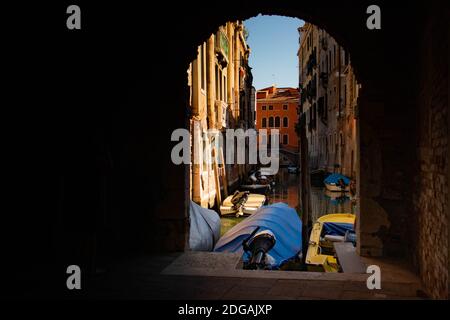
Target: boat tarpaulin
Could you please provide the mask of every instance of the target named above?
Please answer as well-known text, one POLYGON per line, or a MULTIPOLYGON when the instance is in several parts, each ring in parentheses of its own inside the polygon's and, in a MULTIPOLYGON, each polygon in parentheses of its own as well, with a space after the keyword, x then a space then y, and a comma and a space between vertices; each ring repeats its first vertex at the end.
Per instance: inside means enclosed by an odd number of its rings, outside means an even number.
POLYGON ((323 225, 323 236, 327 235, 344 236, 346 233, 346 231, 354 232, 354 226, 353 224, 345 223, 329 222, 325 222, 323 225))
POLYGON ((329 184, 337 184, 340 179, 343 179, 345 185, 349 185, 350 181, 351 180, 347 177, 341 174, 337 173, 334 173, 325 178, 324 183, 329 184))
POLYGON ((220 217, 215 211, 204 208, 192 201, 190 203, 190 230, 189 245, 191 250, 196 251, 212 251, 216 242, 217 242, 220 237, 220 217))
POLYGON ((282 264, 297 256, 302 251, 302 224, 300 219, 295 210, 284 203, 277 203, 268 206, 264 206, 259 209, 253 214, 235 226, 220 238, 215 247, 214 251, 219 252, 224 252, 243 253, 243 262, 247 262, 251 257, 243 251, 242 242, 249 237, 256 228, 260 227, 259 232, 266 230, 270 230, 275 235, 276 241, 275 246, 267 253, 273 258, 269 260, 271 269, 279 268, 282 264))

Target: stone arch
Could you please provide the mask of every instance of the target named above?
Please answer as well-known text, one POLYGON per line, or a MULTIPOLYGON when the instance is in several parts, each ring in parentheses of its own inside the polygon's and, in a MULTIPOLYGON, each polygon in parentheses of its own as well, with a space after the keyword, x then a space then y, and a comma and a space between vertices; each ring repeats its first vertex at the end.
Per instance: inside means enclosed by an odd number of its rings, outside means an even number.
MULTIPOLYGON (((421 185, 429 180, 427 170, 422 170, 417 155, 429 161, 435 155, 417 147, 417 141, 427 141, 418 130, 418 108, 425 103, 435 104, 434 97, 447 98, 448 72, 430 88, 426 85, 442 70, 448 70, 448 45, 446 41, 446 25, 444 1, 410 3, 403 5, 381 3, 382 17, 382 30, 369 30, 365 27, 367 7, 372 1, 243 1, 231 0, 219 8, 214 2, 197 6, 190 2, 178 3, 175 11, 172 3, 164 3, 156 10, 143 10, 135 5, 107 6, 95 8, 93 4, 86 4, 83 9, 90 13, 88 22, 79 33, 59 35, 60 29, 54 27, 52 18, 42 22, 50 27, 37 38, 42 49, 58 43, 56 52, 37 51, 29 60, 38 59, 35 75, 52 74, 51 81, 43 83, 37 78, 34 84, 43 84, 34 94, 28 94, 32 106, 40 99, 46 108, 39 108, 40 119, 39 126, 33 133, 34 138, 44 127, 54 135, 42 135, 41 141, 48 143, 53 167, 44 172, 61 177, 51 191, 58 190, 57 200, 45 207, 45 212, 56 211, 53 216, 47 214, 26 231, 21 220, 15 239, 23 242, 26 249, 31 242, 40 253, 48 245, 42 238, 42 230, 52 230, 54 248, 47 248, 48 257, 62 252, 58 259, 64 263, 75 259, 68 253, 75 252, 87 262, 91 257, 86 247, 98 236, 110 251, 116 254, 119 248, 141 252, 185 250, 189 223, 188 213, 189 185, 186 166, 176 166, 171 163, 170 151, 174 143, 169 139, 174 128, 187 127, 187 113, 186 68, 195 57, 197 46, 226 21, 235 19, 244 20, 260 13, 297 17, 315 24, 329 32, 348 52, 358 80, 363 86, 356 113, 358 117, 358 163, 364 164, 364 168, 355 168, 360 176, 357 180, 360 200, 358 226, 361 237, 360 253, 393 254, 408 258, 415 257, 415 267, 424 271, 423 279, 433 278, 432 284, 447 281, 432 273, 433 267, 424 257, 424 253, 433 254, 432 241, 423 243, 419 253, 417 237, 429 238, 428 233, 418 221, 421 204, 413 205, 413 195, 423 191, 421 185), (69 73, 51 58, 60 53, 71 66, 69 73), (373 225, 372 217, 383 217, 383 224, 373 225), (415 23, 399 23, 402 16, 415 23), (111 17, 120 17, 120 22, 111 23, 111 17), (376 146, 378 152, 374 158, 372 146, 376 146), (395 57, 394 52, 406 53, 400 57, 395 57), (416 176, 421 176, 420 184, 414 181, 416 176)), ((427 217, 440 217, 436 208, 427 213, 427 217)), ((434 127, 434 111, 430 111, 430 127, 434 127)), ((440 289, 434 296, 443 296, 440 289)), ((424 203, 430 196, 423 194, 424 203)), ((46 177, 35 182, 49 181, 46 177)), ((441 183, 448 187, 448 180, 441 183)))
MULTIPOLYGON (((380 39, 380 34, 367 32, 365 29, 365 11, 367 7, 363 2, 354 6, 351 11, 355 13, 360 12, 359 18, 350 19, 345 27, 336 18, 336 13, 332 10, 342 11, 344 7, 331 5, 326 10, 316 10, 323 6, 325 2, 293 4, 288 1, 282 0, 275 4, 263 2, 250 6, 243 4, 239 4, 239 10, 234 10, 223 12, 209 13, 203 25, 199 16, 199 23, 194 25, 184 43, 191 43, 187 47, 191 52, 182 58, 186 68, 196 55, 196 50, 197 46, 204 42, 218 27, 224 24, 228 21, 239 20, 245 20, 259 14, 268 15, 276 15, 299 18, 317 25, 321 28, 325 30, 336 39, 336 41, 350 53, 355 74, 358 80, 362 85, 363 90, 370 94, 378 95, 381 90, 381 85, 376 81, 382 77, 376 73, 376 68, 372 65, 367 63, 373 56, 381 55, 381 51, 377 44, 380 39)), ((269 117, 267 121, 268 127, 276 127, 276 122, 274 117, 269 117)), ((359 223, 365 219, 357 219, 359 223)), ((188 230, 189 226, 185 228, 188 230)))

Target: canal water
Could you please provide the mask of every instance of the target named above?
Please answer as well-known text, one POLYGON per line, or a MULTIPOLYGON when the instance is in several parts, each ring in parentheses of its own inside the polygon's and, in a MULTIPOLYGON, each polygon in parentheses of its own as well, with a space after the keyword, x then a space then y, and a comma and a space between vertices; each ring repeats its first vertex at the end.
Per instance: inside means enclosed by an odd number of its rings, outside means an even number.
POLYGON ((327 214, 334 213, 354 213, 354 206, 348 193, 332 192, 328 191, 325 187, 321 187, 313 186, 311 189, 311 219, 313 223, 320 217, 327 214))
MULTIPOLYGON (((311 191, 312 221, 314 222, 321 216, 331 213, 354 213, 354 210, 350 196, 327 191, 324 186, 313 186, 311 191)), ((280 169, 275 179, 276 183, 268 195, 269 200, 269 204, 280 202, 284 202, 296 210, 300 216, 299 201, 299 196, 300 174, 289 173, 286 168, 280 168, 280 169)), ((221 217, 221 235, 225 234, 230 229, 241 221, 246 218, 244 217, 237 218, 231 214, 229 217, 221 217)))

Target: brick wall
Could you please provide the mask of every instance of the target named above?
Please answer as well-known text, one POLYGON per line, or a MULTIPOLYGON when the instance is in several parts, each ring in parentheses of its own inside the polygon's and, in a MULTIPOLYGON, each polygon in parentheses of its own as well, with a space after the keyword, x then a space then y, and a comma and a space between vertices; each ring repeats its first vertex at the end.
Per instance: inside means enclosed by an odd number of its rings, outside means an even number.
POLYGON ((416 188, 413 198, 413 206, 418 218, 417 223, 416 250, 415 263, 419 270, 420 275, 426 291, 433 298, 448 298, 448 261, 449 257, 448 236, 448 165, 448 42, 447 35, 448 26, 443 17, 438 17, 436 13, 444 11, 434 10, 435 16, 425 22, 421 42, 421 77, 419 94, 418 143, 417 153, 419 169, 415 179, 416 188))

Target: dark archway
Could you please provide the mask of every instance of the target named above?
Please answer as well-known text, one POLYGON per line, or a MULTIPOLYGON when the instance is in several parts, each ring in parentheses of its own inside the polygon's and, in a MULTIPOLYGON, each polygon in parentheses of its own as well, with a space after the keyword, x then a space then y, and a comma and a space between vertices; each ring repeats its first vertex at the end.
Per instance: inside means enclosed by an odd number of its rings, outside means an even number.
MULTIPOLYGON (((186 127, 186 71, 188 63, 194 59, 196 47, 219 26, 229 20, 244 20, 260 13, 298 17, 324 28, 351 53, 356 75, 363 86, 358 110, 359 124, 359 189, 361 217, 359 221, 361 254, 399 256, 411 261, 427 282, 426 287, 435 298, 447 295, 448 256, 438 256, 448 250, 448 222, 438 206, 429 208, 427 217, 422 213, 426 201, 435 201, 434 189, 417 204, 414 197, 429 190, 427 169, 420 166, 423 160, 436 160, 437 169, 432 174, 438 175, 448 167, 448 157, 436 155, 427 135, 439 123, 443 144, 448 143, 448 126, 433 116, 440 113, 443 118, 448 112, 446 85, 430 88, 427 82, 431 76, 428 68, 439 71, 440 83, 448 83, 448 54, 445 1, 394 4, 377 1, 382 10, 382 30, 366 29, 366 9, 373 1, 275 1, 232 1, 220 8, 216 4, 162 3, 160 8, 142 8, 134 5, 106 6, 82 5, 85 13, 84 28, 78 33, 70 33, 60 18, 46 20, 38 37, 24 37, 27 44, 26 52, 36 52, 25 61, 31 65, 33 87, 29 93, 27 104, 36 105, 36 99, 47 108, 30 110, 26 117, 32 140, 24 140, 32 150, 38 150, 41 157, 29 164, 36 179, 31 179, 29 189, 45 190, 40 201, 45 215, 19 218, 10 225, 18 240, 11 259, 17 265, 30 266, 18 252, 26 250, 38 269, 51 278, 54 273, 60 274, 62 267, 77 261, 88 267, 95 264, 94 257, 116 257, 133 252, 173 251, 185 249, 188 228, 187 207, 188 176, 184 166, 174 166, 170 161, 171 135, 174 128, 186 127), (433 219, 443 226, 439 231, 424 227, 423 219, 433 219), (439 110, 423 107, 437 95, 439 110), (423 114, 429 119, 428 127, 418 129, 423 114), (436 243, 446 243, 447 250, 435 251, 436 243), (447 276, 434 273, 436 262, 447 276), (50 79, 42 83, 40 75, 50 79), (48 189, 42 186, 42 181, 48 182, 48 189)), ((43 8, 59 17, 66 7, 43 8)), ((448 203, 444 194, 438 200, 444 208, 448 203)), ((448 179, 443 178, 442 185, 448 188, 448 179)), ((24 192, 31 200, 38 196, 24 192)))

